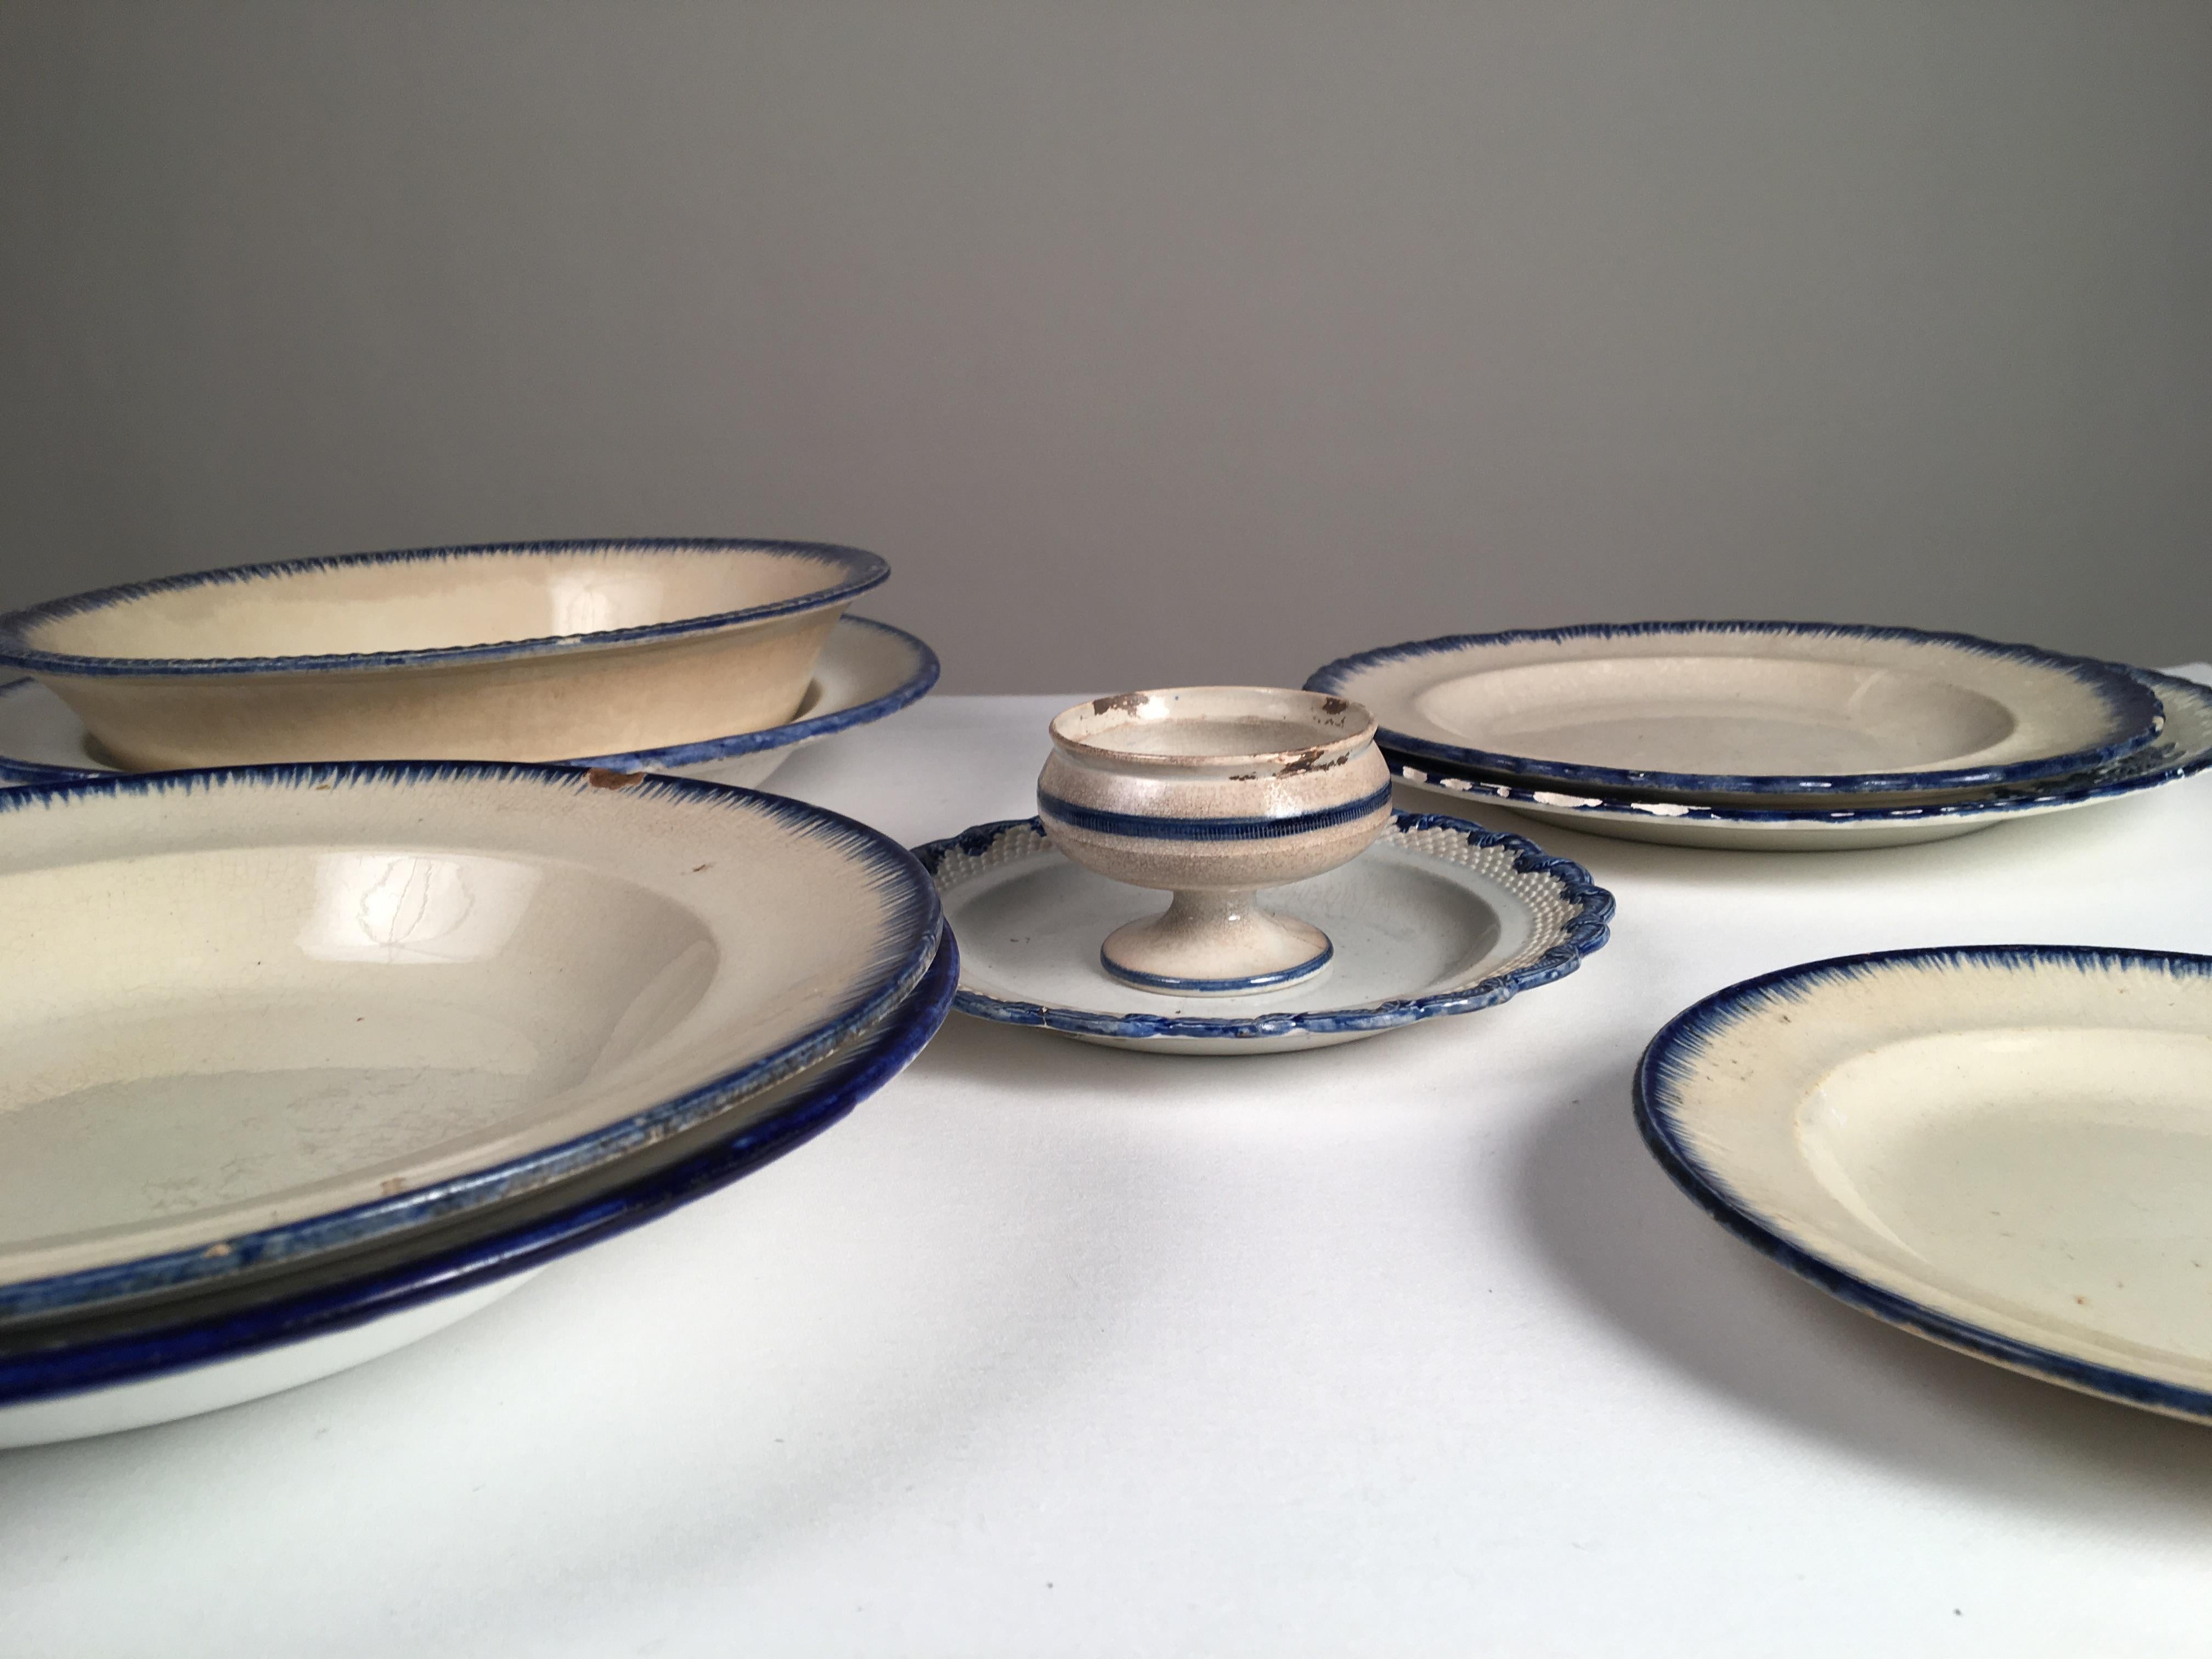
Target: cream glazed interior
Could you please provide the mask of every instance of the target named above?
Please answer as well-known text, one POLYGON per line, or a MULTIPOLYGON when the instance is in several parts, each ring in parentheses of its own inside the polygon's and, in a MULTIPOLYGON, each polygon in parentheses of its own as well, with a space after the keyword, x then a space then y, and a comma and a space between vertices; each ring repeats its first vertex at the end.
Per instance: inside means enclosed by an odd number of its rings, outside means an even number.
POLYGON ((0 1317, 42 1316, 299 1261, 577 1176, 725 1113, 823 1056, 896 1005, 929 966, 940 921, 933 891, 909 856, 872 830, 799 803, 672 779, 544 768, 419 763, 250 769, 0 793, 0 882, 11 918, 11 994, 0 1024, 0 1317))
POLYGON ((1334 951, 1327 934, 1309 921, 1261 907, 1258 891, 1321 874, 1357 856, 1389 822, 1389 770, 1374 742, 1374 723, 1364 708, 1333 696, 1267 688, 1208 687, 1137 692, 1099 698, 1064 711, 1050 723, 1053 749, 1038 781, 1039 815, 1065 856, 1115 881, 1175 894, 1165 912, 1115 928, 1100 947, 1100 963, 1123 983, 1173 995, 1249 996, 1313 978, 1327 971, 1334 951))
POLYGON ((1680 1014, 1654 1038, 1637 1073, 1637 1109, 1648 1143, 1677 1182, 1735 1233, 1852 1305, 1949 1346, 2079 1389, 2181 1415, 2212 1419, 2212 1328, 2203 1315, 2212 1285, 2212 1239, 2203 1199, 2212 1181, 2212 958, 2172 953, 2030 945, 1912 950, 1809 963, 1729 988, 1680 1014))
POLYGON ((1444 637, 1363 653, 1318 670, 1308 686, 1362 700, 1376 711, 1382 748, 1397 758, 1534 788, 1716 805, 1874 805, 2060 775, 2118 759, 2154 739, 2162 717, 2156 695, 2124 668, 2021 646, 1902 628, 1734 622, 1603 625, 1444 637))
POLYGON ((107 755, 127 770, 300 760, 408 758, 555 760, 696 742, 788 721, 805 696, 816 658, 847 604, 888 577, 883 560, 861 550, 798 543, 649 540, 550 543, 422 550, 240 567, 82 594, 0 617, 0 661, 33 674, 70 704, 107 755))

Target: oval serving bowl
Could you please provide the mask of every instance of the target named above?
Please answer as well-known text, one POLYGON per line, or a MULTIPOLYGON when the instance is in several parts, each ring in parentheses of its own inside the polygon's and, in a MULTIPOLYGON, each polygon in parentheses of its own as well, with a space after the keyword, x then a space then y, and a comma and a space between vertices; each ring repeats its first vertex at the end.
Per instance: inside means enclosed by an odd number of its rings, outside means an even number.
POLYGON ((2187 1418, 2212 1419, 2212 957, 2068 946, 1996 945, 1894 951, 1806 963, 1729 987, 1686 1010, 1656 1034, 1636 1072, 1635 1107, 1647 1145, 1678 1185, 1732 1233, 1850 1305, 1948 1346, 2087 1392, 2187 1418))
MULTIPOLYGON (((776 726, 661 748, 562 760, 557 764, 672 774, 747 787, 761 784, 799 749, 896 713, 926 696, 939 678, 939 661, 927 644, 904 629, 847 613, 832 628, 794 718, 776 726)), ((87 781, 117 776, 120 771, 99 751, 84 724, 62 700, 33 678, 0 683, 0 783, 87 781)))
POLYGON ((0 663, 33 674, 71 706, 107 756, 128 770, 319 759, 464 758, 532 761, 667 747, 780 725, 798 710, 819 651, 848 603, 888 578, 887 564, 874 553, 823 544, 758 541, 636 540, 556 542, 416 550, 235 567, 82 593, 0 617, 0 663))
POLYGON ((1845 807, 1819 801, 1759 808, 1606 799, 1473 775, 1429 761, 1391 757, 1400 785, 1440 803, 1488 802, 1528 818, 1612 838, 1716 849, 1790 852, 1842 851, 1903 846, 1945 840, 2022 819, 2100 805, 2182 781, 2212 767, 2212 689, 2153 670, 2129 669, 2159 696, 2166 714, 2159 738, 2118 760, 2060 778, 1988 789, 1967 799, 1913 806, 1845 807))
POLYGON ((596 771, 460 763, 380 763, 184 773, 0 793, 0 895, 10 917, 0 1031, 0 1318, 41 1317, 295 1263, 568 1179, 737 1107, 872 1025, 911 990, 934 955, 940 912, 927 875, 877 831, 801 803, 688 781, 596 771))
POLYGON ((365 1363, 435 1334, 507 1294, 550 1262, 714 1192, 805 1143, 898 1075, 946 1018, 957 975, 957 951, 946 931, 921 981, 880 1024, 820 1062, 750 1100, 738 1125, 713 1120, 605 1168, 599 1183, 568 1182, 406 1236, 369 1256, 346 1256, 343 1270, 292 1274, 246 1298, 219 1294, 160 1303, 157 1316, 72 1322, 58 1339, 47 1332, 0 1346, 0 1447, 49 1443, 166 1422, 264 1397, 365 1363))
POLYGON ((1590 626, 1448 636, 1371 651, 1326 665, 1306 685, 1364 702, 1376 714, 1386 752, 1543 788, 1712 804, 1796 805, 1815 796, 1863 805, 1877 799, 2010 784, 2073 773, 2120 758, 2154 739, 2162 714, 2156 696, 2116 665, 1966 635, 1899 628, 1766 622, 1680 622, 1590 626))

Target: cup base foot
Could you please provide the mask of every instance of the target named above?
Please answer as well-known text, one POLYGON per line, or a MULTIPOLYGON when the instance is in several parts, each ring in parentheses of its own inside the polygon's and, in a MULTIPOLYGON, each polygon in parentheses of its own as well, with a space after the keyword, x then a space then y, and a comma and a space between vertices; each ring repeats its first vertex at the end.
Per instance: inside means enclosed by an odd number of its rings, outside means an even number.
POLYGON ((1201 927, 1172 906, 1165 915, 1125 925, 1109 936, 1100 952, 1101 967, 1113 978, 1139 989, 1175 996, 1245 996, 1310 982, 1327 969, 1334 951, 1322 931, 1295 919, 1245 908, 1225 922, 1210 916, 1201 927))

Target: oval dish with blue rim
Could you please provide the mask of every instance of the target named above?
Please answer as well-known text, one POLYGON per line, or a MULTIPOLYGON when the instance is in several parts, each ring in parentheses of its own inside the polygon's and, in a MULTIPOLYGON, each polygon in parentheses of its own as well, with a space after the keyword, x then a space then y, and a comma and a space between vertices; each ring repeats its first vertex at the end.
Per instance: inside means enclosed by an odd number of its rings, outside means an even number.
POLYGON ((862 550, 805 543, 668 538, 552 542, 411 550, 235 567, 96 591, 0 617, 0 662, 35 675, 72 707, 107 755, 126 769, 336 759, 441 758, 543 761, 696 743, 786 723, 800 706, 815 659, 846 605, 889 576, 884 560, 862 550))
POLYGON ((799 802, 684 780, 552 768, 387 763, 184 773, 0 793, 0 885, 11 921, 0 1020, 0 1317, 33 1317, 195 1285, 364 1243, 571 1177, 706 1121, 824 1057, 900 1002, 929 965, 941 915, 928 878, 908 854, 866 827, 799 802))
POLYGON ((1734 985, 1684 1012, 1656 1036, 1637 1070, 1635 1107, 1648 1146, 1688 1194, 1737 1237, 1854 1307, 1948 1346, 2087 1392, 2187 1418, 2212 1418, 2212 957, 2068 946, 1995 945, 1888 952, 1812 963, 1734 985))
MULTIPOLYGON (((848 614, 838 620, 814 665, 808 690, 793 719, 778 726, 685 744, 560 761, 564 765, 673 774, 744 787, 758 786, 799 748, 886 717, 919 700, 934 686, 941 670, 934 652, 918 637, 886 623, 848 614)), ((61 782, 94 781, 118 775, 98 751, 83 724, 64 702, 28 677, 0 684, 0 782, 61 782)))
POLYGON ((1990 788, 1962 799, 1923 805, 1848 808, 1808 800, 1793 806, 1739 807, 1664 801, 1623 801, 1540 787, 1408 757, 1389 756, 1397 780, 1444 802, 1492 803, 1524 817, 1613 838, 1733 850, 1838 851, 1909 845, 1948 839, 2018 820, 2118 800, 2186 780, 2212 767, 2212 689, 2149 670, 2131 669, 2160 698, 2166 715, 2158 739, 2120 759, 2063 778, 1990 788))
POLYGON ((2121 668, 2024 647, 1911 629, 1768 622, 1680 622, 1582 627, 1447 636, 1365 653, 1325 665, 1306 685, 1363 702, 1374 712, 1386 751, 1544 787, 1712 803, 1833 798, 1840 801, 2009 784, 2071 773, 2120 758, 2155 738, 2162 714, 2154 693, 2121 668))
POLYGON ((976 1017, 1159 1054, 1255 1054, 1337 1044, 1433 1018, 1475 1012, 1569 975, 1606 942, 1613 900, 1576 863, 1548 855, 1524 839, 1448 817, 1400 812, 1376 843, 1347 865, 1276 891, 1328 933, 1337 952, 1327 980, 1234 999, 1182 998, 1148 993, 1110 978, 1097 962, 1097 938, 1157 906, 1153 896, 1082 869, 1057 852, 1036 818, 988 823, 915 850, 935 879, 963 956, 957 1010, 976 1017))

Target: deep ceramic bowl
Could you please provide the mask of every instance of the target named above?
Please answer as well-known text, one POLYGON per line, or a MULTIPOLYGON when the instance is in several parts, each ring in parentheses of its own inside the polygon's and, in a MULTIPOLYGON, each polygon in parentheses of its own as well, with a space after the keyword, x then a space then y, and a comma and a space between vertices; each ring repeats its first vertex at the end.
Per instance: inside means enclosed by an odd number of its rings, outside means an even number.
POLYGON ((789 721, 805 697, 816 658, 848 603, 889 576, 884 560, 861 550, 811 544, 713 539, 562 542, 419 550, 237 567, 88 592, 0 617, 0 662, 34 675, 75 709, 106 754, 130 770, 299 760, 412 758, 541 761, 697 743, 789 721))
POLYGON ((1250 994, 1310 978, 1327 967, 1331 946, 1322 931, 1293 918, 1273 916, 1252 902, 1256 890, 1319 875, 1357 856, 1390 820, 1388 766, 1374 744, 1375 723, 1362 707, 1333 696, 1270 688, 1208 687, 1137 692, 1098 699, 1066 710, 1050 723, 1054 748, 1038 781, 1039 813, 1054 844, 1071 860, 1114 880, 1176 894, 1164 915, 1115 930, 1101 953, 1105 969, 1131 985, 1188 995, 1250 994))

